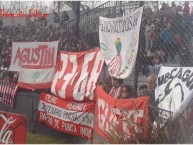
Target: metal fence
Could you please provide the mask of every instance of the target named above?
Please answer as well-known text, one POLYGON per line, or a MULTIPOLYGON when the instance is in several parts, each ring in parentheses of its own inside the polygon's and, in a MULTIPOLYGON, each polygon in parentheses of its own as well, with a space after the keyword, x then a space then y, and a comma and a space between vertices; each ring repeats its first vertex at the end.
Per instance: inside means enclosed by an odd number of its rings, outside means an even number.
MULTIPOLYGON (((80 35, 88 41, 90 46, 99 46, 98 32, 99 20, 99 16, 102 16, 110 18, 118 17, 129 13, 141 6, 144 5, 144 10, 142 18, 140 33, 138 55, 135 69, 132 74, 129 78, 125 79, 125 82, 137 88, 146 83, 146 77, 151 73, 158 74, 161 65, 168 66, 193 66, 193 60, 192 56, 193 52, 192 46, 193 26, 193 12, 191 15, 190 8, 187 13, 187 6, 185 1, 183 6, 182 2, 165 3, 161 3, 161 7, 159 8, 158 2, 148 2, 116 1, 112 1, 104 4, 96 8, 89 12, 82 14, 80 18, 80 35)), ((67 27, 70 29, 75 25, 76 19, 69 22, 67 27)))
MULTIPOLYGON (((161 11, 160 9, 159 11, 158 2, 125 1, 124 1, 109 1, 100 6, 81 15, 79 24, 80 32, 80 38, 88 45, 90 49, 96 46, 99 46, 98 25, 99 27, 99 16, 109 17, 110 18, 117 17, 128 14, 137 8, 143 5, 144 7, 144 11, 141 24, 138 53, 136 65, 135 69, 130 77, 124 80, 125 82, 137 88, 141 85, 145 83, 146 78, 149 74, 153 73, 157 74, 161 65, 170 66, 193 66, 193 57, 192 59, 193 43, 192 39, 193 33, 193 14, 186 13, 186 10, 182 11, 184 7, 180 6, 173 7, 166 4, 162 5, 161 11)), ((47 41, 60 40, 59 50, 64 50, 67 43, 76 44, 76 18, 62 25, 50 25, 47 20, 43 19, 32 21, 26 21, 26 26, 20 26, 6 27, 2 26, 0 30, 0 50, 1 68, 8 68, 10 61, 9 51, 11 48, 11 41, 47 41)))

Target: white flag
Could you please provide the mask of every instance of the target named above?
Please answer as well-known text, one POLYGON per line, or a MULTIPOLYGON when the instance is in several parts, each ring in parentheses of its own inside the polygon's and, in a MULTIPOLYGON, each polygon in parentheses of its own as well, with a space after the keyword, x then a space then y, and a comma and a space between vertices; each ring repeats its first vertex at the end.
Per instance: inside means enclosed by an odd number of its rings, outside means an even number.
POLYGON ((131 73, 132 72, 135 65, 138 50, 139 34, 140 27, 141 23, 141 19, 143 11, 143 7, 140 7, 132 13, 126 16, 115 18, 108 18, 100 17, 99 33, 100 45, 101 50, 105 57, 105 61, 108 67, 109 74, 114 77, 123 79, 128 77, 131 73))

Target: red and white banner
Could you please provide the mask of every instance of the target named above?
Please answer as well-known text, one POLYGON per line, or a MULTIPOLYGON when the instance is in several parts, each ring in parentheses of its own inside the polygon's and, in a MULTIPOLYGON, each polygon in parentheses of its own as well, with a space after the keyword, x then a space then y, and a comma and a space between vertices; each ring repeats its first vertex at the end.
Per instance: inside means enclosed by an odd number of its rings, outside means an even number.
POLYGON ((9 69, 11 71, 20 71, 21 67, 22 66, 26 68, 39 68, 43 69, 47 68, 51 68, 55 66, 56 62, 57 53, 58 49, 58 45, 59 41, 54 41, 52 42, 14 42, 13 41, 12 46, 11 63, 9 69))
POLYGON ((53 41, 55 42, 13 42, 13 44, 11 62, 9 70, 14 71, 20 71, 18 82, 19 87, 27 89, 38 89, 51 88, 52 81, 54 76, 54 71, 56 63, 57 54, 58 48, 58 41, 53 41))
POLYGON ((17 114, 6 112, 0 111, 0 144, 26 144, 27 142, 27 116, 25 116, 17 114))
POLYGON ((19 75, 18 84, 20 88, 31 89, 38 89, 51 88, 52 82, 54 75, 54 69, 55 69, 53 66, 52 68, 42 69, 36 69, 22 68, 19 75))
POLYGON ((12 82, 8 79, 1 79, 0 82, 0 102, 5 104, 11 107, 14 107, 15 97, 18 87, 18 84, 14 82, 12 82))
POLYGON ((84 103, 66 102, 62 99, 58 97, 44 93, 41 93, 39 105, 38 110, 38 121, 44 123, 54 129, 71 134, 91 140, 93 139, 93 128, 94 114, 94 110, 95 104, 92 102, 88 103, 84 103))
POLYGON ((71 101, 85 101, 94 100, 94 91, 96 87, 96 83, 100 74, 104 61, 104 57, 103 57, 98 47, 93 50, 82 52, 60 52, 60 56, 56 69, 56 73, 54 77, 54 79, 52 83, 51 92, 60 97, 66 100, 71 101))
POLYGON ((135 132, 142 135, 141 136, 147 135, 148 123, 147 121, 148 117, 148 97, 143 97, 132 99, 127 99, 119 100, 112 97, 105 92, 102 88, 98 86, 96 90, 97 99, 96 106, 96 132, 104 138, 110 141, 111 142, 110 136, 107 134, 111 134, 110 135, 116 131, 119 133, 119 136, 130 137, 134 137, 135 133, 133 132, 135 132), (113 127, 118 127, 118 131, 113 127))

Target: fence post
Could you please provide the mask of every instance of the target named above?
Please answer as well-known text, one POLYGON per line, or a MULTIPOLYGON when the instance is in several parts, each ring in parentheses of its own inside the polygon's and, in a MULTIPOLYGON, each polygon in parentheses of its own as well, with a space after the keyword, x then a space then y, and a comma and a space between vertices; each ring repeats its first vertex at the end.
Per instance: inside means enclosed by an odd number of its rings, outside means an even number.
MULTIPOLYGON (((138 51, 136 60, 135 69, 135 77, 134 82, 135 96, 137 96, 138 83, 139 71, 139 53, 141 48, 139 44, 138 45, 138 51)), ((142 1, 139 2, 139 7, 143 6, 144 2, 142 1)))
POLYGON ((76 23, 76 42, 75 46, 77 49, 77 45, 79 38, 79 30, 80 32, 79 28, 80 29, 79 25, 80 19, 80 1, 75 2, 77 3, 76 16, 77 16, 76 23))

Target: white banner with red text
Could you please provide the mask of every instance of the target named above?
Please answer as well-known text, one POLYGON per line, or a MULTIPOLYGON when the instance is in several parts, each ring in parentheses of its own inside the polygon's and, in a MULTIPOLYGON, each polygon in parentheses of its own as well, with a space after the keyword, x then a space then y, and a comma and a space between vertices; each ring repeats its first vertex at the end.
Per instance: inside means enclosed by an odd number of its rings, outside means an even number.
POLYGON ((60 52, 60 56, 56 67, 56 72, 52 83, 51 92, 60 97, 68 101, 78 101, 80 102, 94 100, 94 91, 96 87, 96 83, 100 74, 104 62, 104 58, 99 48, 96 48, 93 50, 81 52, 60 52))
POLYGON ((11 71, 20 71, 22 66, 26 68, 42 68, 40 69, 47 68, 51 68, 55 66, 56 62, 57 53, 58 49, 58 45, 59 41, 55 41, 51 42, 13 42, 12 44, 12 48, 11 61, 9 69, 11 71))
POLYGON ((44 93, 41 93, 39 105, 38 110, 38 121, 44 123, 52 128, 60 131, 78 136, 87 139, 92 140, 93 138, 93 130, 94 110, 95 106, 94 102, 84 103, 67 102, 60 98, 55 96, 44 93))
POLYGON ((96 93, 97 97, 96 106, 96 132, 104 138, 112 143, 112 139, 113 134, 119 134, 119 136, 123 136, 125 139, 132 138, 134 139, 136 134, 140 135, 142 137, 146 137, 148 129, 148 97, 143 97, 131 99, 121 99, 123 100, 116 99, 107 94, 101 87, 97 86, 96 93))
POLYGON ((31 89, 40 89, 51 88, 52 81, 54 76, 54 71, 56 63, 57 52, 58 48, 58 41, 53 41, 55 42, 22 42, 24 43, 14 42, 13 45, 12 56, 10 68, 8 69, 13 70, 20 71, 19 75, 18 84, 20 88, 31 89))
POLYGON ((141 23, 141 19, 143 11, 143 7, 139 8, 128 15, 122 17, 114 18, 108 18, 100 17, 99 34, 100 46, 101 50, 105 57, 105 61, 108 67, 109 74, 114 77, 124 79, 128 77, 130 75, 134 68, 136 60, 138 50, 139 34, 140 27, 141 23))

